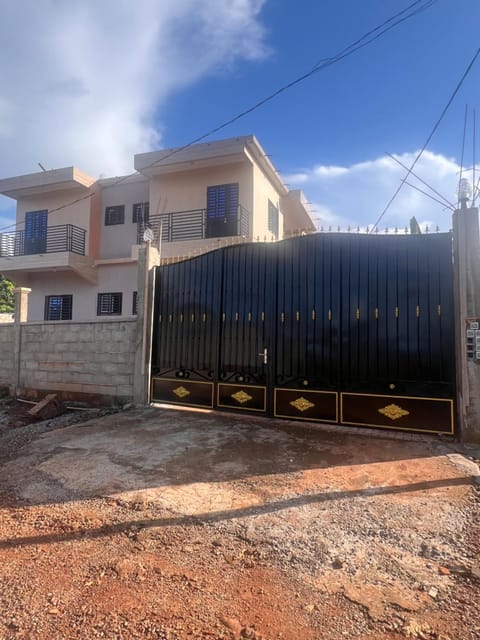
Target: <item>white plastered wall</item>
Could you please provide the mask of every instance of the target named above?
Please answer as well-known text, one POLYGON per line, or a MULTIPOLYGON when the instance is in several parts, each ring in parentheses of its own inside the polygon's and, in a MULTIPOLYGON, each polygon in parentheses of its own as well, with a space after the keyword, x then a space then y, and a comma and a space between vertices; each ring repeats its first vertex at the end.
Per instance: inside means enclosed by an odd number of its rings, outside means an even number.
POLYGON ((283 236, 283 215, 280 209, 280 195, 261 169, 255 163, 253 176, 254 184, 254 217, 253 238, 262 240, 272 240, 272 232, 268 228, 268 201, 270 200, 277 208, 279 212, 279 233, 278 238, 273 239, 281 239, 283 236))
POLYGON ((133 204, 149 201, 149 186, 147 178, 139 177, 128 179, 116 186, 102 185, 102 201, 100 227, 100 259, 127 257, 131 256, 131 247, 137 242, 137 224, 132 222, 133 214, 133 204), (125 220, 124 224, 105 226, 105 208, 118 205, 125 205, 125 220))
POLYGON ((253 190, 252 167, 249 161, 231 164, 219 165, 212 167, 155 176, 150 181, 150 214, 154 215, 178 211, 186 211, 206 208, 207 187, 212 186, 239 182, 239 202, 251 215, 253 208, 253 190))
POLYGON ((72 295, 72 321, 91 321, 97 319, 97 294, 122 292, 122 316, 112 316, 112 318, 131 317, 132 313, 133 292, 137 290, 137 263, 98 266, 98 285, 94 286, 76 275, 68 272, 60 272, 30 274, 29 286, 32 290, 29 297, 28 322, 44 321, 45 296, 50 295, 72 295))
POLYGON ((44 194, 39 194, 35 196, 21 197, 17 203, 17 230, 24 230, 25 213, 31 211, 48 210, 48 227, 67 224, 72 224, 86 230, 86 234, 85 247, 87 252, 89 240, 88 236, 90 220, 90 198, 88 197, 68 206, 64 207, 64 205, 89 194, 85 190, 75 189, 57 191, 44 194), (62 208, 57 211, 52 211, 60 207, 62 208))

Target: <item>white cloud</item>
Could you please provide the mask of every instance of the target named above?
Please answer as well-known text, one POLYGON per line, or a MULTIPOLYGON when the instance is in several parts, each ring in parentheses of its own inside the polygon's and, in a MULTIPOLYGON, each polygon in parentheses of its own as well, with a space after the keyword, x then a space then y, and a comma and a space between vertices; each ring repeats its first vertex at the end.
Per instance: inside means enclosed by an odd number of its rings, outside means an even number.
MULTIPOLYGON (((19 3, 3 2, 0 11, 0 39, 3 45, 0 66, 0 178, 35 171, 39 161, 49 168, 74 164, 95 176, 100 174, 113 175, 132 171, 134 153, 147 151, 161 144, 161 130, 153 124, 166 100, 172 93, 199 80, 206 75, 228 69, 239 59, 255 60, 267 54, 259 13, 265 0, 142 0, 133 4, 130 0, 103 1, 93 0, 23 0, 19 3)), ((3 198, 0 202, 0 210, 10 207, 13 201, 3 198)))
MULTIPOLYGON (((346 167, 317 165, 311 168, 296 172, 286 177, 286 181, 293 187, 302 188, 313 206, 319 227, 340 226, 344 229, 350 226, 355 229, 359 225, 364 228, 373 225, 406 174, 405 170, 390 157, 385 156, 369 161, 362 162, 346 167)), ((380 228, 397 226, 401 229, 408 225, 411 217, 415 216, 423 228, 427 223, 431 229, 438 225, 442 231, 451 228, 451 212, 405 183, 400 193, 382 219, 380 228)), ((455 195, 460 167, 455 160, 426 150, 413 171, 451 202, 456 205, 455 195)), ((410 166, 419 151, 399 154, 394 156, 406 166, 410 166)), ((407 181, 436 198, 438 197, 411 175, 407 181)))

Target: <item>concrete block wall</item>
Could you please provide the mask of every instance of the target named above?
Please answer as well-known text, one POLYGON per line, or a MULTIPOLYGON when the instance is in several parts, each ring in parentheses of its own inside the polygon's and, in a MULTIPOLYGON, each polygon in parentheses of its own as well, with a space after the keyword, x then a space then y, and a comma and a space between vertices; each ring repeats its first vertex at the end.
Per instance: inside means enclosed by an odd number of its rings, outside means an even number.
POLYGON ((0 352, 1 356, 0 363, 0 385, 4 386, 8 386, 12 384, 12 378, 14 370, 14 324, 0 324, 0 352))
POLYGON ((19 394, 22 390, 45 390, 63 392, 66 396, 80 394, 91 396, 106 396, 118 401, 129 401, 133 398, 134 368, 136 345, 136 320, 85 322, 80 323, 68 322, 53 322, 22 324, 21 329, 20 367, 18 385, 19 394))

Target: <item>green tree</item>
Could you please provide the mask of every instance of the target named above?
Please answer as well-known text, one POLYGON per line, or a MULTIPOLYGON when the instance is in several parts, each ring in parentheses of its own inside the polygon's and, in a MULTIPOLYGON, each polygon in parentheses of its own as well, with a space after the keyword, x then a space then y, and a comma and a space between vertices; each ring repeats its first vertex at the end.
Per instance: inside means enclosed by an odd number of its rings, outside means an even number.
POLYGON ((14 296, 13 290, 15 286, 13 282, 10 281, 2 276, 0 276, 0 312, 13 312, 15 307, 14 296))

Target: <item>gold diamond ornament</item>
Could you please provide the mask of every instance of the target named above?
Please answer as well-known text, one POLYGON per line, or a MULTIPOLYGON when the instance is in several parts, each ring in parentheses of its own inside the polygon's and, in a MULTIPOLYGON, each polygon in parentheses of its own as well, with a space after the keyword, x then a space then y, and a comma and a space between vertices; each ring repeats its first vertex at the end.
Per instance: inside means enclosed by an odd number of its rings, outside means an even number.
POLYGON ((411 413, 408 411, 403 409, 395 404, 391 404, 377 410, 377 411, 392 420, 396 420, 402 417, 409 415, 411 413))
POLYGON ((252 400, 252 396, 251 396, 243 390, 241 390, 231 395, 232 398, 235 399, 238 403, 243 404, 251 400, 252 400))
POLYGON ((174 394, 181 399, 182 399, 190 395, 190 391, 188 391, 184 386, 180 386, 173 390, 174 394))
POLYGON ((290 405, 297 409, 298 411, 303 412, 310 408, 315 406, 314 404, 303 397, 300 397, 290 402, 290 405))

